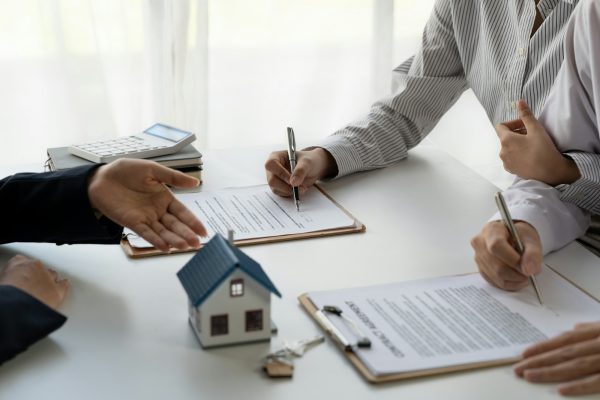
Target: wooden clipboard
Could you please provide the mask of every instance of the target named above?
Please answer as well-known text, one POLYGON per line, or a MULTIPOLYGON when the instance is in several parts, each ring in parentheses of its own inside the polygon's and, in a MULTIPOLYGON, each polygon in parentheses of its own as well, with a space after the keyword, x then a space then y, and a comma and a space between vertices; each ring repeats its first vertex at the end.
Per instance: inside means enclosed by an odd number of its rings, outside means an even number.
MULTIPOLYGON (((358 220, 349 212, 336 201, 323 189, 319 185, 314 186, 330 200, 349 217, 354 220, 354 225, 347 227, 296 234, 251 239, 235 240, 234 243, 238 246, 245 246, 261 244, 281 242, 295 240, 311 238, 315 238, 345 234, 364 232, 366 229, 365 225, 358 220)), ((155 248, 136 248, 131 246, 127 238, 122 237, 120 244, 126 255, 131 258, 139 258, 179 253, 192 252, 199 250, 201 246, 197 248, 177 249, 172 249, 168 252, 164 252, 155 248)))
MULTIPOLYGON (((522 359, 519 357, 513 357, 504 359, 466 364, 447 367, 434 368, 430 369, 389 374, 375 375, 354 352, 340 349, 350 362, 361 374, 368 382, 376 384, 395 381, 412 378, 462 371, 478 369, 511 364, 522 359)), ((328 331, 315 315, 317 308, 307 295, 309 294, 301 294, 298 298, 301 305, 323 330, 328 331)))

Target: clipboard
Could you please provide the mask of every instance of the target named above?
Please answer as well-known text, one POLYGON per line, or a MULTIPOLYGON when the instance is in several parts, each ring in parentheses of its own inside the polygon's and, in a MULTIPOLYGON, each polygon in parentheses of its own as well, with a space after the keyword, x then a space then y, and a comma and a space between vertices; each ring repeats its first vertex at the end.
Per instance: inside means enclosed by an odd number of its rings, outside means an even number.
MULTIPOLYGON (((295 234, 267 237, 237 240, 233 240, 236 246, 246 246, 262 244, 273 243, 312 238, 317 238, 338 235, 365 232, 367 227, 357 219, 334 199, 322 188, 318 185, 314 185, 318 190, 349 217, 354 221, 354 225, 346 227, 295 234)), ((172 249, 167 252, 164 252, 155 248, 137 248, 132 246, 125 235, 120 242, 121 247, 127 256, 131 258, 141 258, 155 256, 190 252, 194 252, 198 250, 202 247, 182 249, 172 249)))
MULTIPOLYGON (((368 382, 375 384, 397 381, 412 378, 429 376, 454 372, 478 369, 506 365, 519 361, 522 357, 514 357, 490 361, 471 363, 446 367, 435 368, 423 370, 378 375, 374 374, 364 362, 352 351, 340 349, 349 361, 368 382)), ((298 297, 299 302, 312 319, 325 331, 329 333, 326 327, 316 317, 317 308, 306 293, 298 297)))

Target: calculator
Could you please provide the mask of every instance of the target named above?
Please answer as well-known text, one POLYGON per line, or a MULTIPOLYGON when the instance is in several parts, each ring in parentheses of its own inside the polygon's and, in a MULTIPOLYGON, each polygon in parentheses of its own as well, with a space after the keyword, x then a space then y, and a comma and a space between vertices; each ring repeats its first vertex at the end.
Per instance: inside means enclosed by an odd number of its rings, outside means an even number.
POLYGON ((108 140, 104 140, 69 146, 68 151, 72 154, 81 158, 97 163, 108 163, 120 158, 148 158, 166 155, 175 153, 181 150, 186 146, 194 141, 196 137, 193 133, 181 130, 161 123, 158 123, 145 130, 140 134, 108 140))

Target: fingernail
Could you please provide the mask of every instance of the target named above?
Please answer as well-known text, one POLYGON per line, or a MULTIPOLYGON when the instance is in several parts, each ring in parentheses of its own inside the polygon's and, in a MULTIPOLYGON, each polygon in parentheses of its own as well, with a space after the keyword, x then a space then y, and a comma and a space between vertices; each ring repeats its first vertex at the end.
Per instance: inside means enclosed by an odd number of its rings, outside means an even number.
POLYGON ((300 179, 298 177, 294 176, 293 175, 290 179, 290 184, 293 186, 298 186, 300 183, 300 179))

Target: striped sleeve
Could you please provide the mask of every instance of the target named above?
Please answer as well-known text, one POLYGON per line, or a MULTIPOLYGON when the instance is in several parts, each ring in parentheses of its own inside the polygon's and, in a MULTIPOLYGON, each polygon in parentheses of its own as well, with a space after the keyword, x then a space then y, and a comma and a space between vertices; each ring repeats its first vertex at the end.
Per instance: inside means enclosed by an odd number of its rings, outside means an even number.
POLYGON ((393 95, 375 103, 365 117, 336 132, 319 145, 325 149, 335 158, 338 168, 337 178, 357 171, 384 167, 405 158, 408 150, 415 146, 429 133, 444 114, 456 101, 468 86, 466 81, 453 27, 451 0, 438 0, 424 31, 419 49, 415 55, 393 71, 396 89, 393 95))
POLYGON ((594 214, 600 214, 600 155, 580 152, 571 152, 567 155, 576 163, 582 177, 570 185, 560 185, 556 188, 561 192, 561 200, 575 204, 581 208, 594 214))

